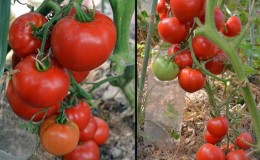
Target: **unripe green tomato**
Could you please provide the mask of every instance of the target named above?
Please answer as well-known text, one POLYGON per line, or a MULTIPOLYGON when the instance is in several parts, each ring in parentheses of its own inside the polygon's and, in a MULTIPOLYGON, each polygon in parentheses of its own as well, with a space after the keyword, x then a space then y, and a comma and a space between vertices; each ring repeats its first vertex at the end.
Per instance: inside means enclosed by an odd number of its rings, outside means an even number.
POLYGON ((157 78, 162 81, 168 81, 172 80, 176 78, 179 72, 179 68, 177 64, 172 61, 169 61, 166 56, 161 56, 157 58, 156 58, 152 65, 152 70, 156 78, 157 78))

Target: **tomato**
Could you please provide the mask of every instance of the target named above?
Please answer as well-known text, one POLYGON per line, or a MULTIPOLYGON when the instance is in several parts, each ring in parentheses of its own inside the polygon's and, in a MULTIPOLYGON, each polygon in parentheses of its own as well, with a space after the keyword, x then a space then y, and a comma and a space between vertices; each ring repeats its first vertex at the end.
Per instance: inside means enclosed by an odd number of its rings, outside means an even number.
POLYGON ((14 68, 20 72, 13 75, 12 79, 13 81, 14 89, 20 98, 26 103, 34 107, 41 108, 48 107, 55 104, 60 103, 67 94, 70 85, 69 78, 68 74, 66 72, 55 65, 51 65, 49 69, 45 71, 38 71, 35 66, 35 61, 33 56, 27 56, 14 68))
POLYGON ((224 117, 218 117, 210 119, 207 123, 207 128, 208 132, 214 136, 221 137, 225 136, 228 131, 228 120, 224 117))
POLYGON ((41 124, 39 133, 40 137, 40 142, 44 149, 49 153, 58 156, 67 154, 73 151, 76 147, 79 141, 79 129, 77 125, 72 121, 68 120, 65 124, 62 124, 56 123, 56 116, 51 116, 48 118, 41 124))
POLYGON ((36 27, 41 27, 45 22, 46 24, 47 20, 44 16, 39 13, 34 12, 30 12, 22 15, 15 19, 15 21, 11 24, 9 32, 9 42, 11 47, 16 54, 21 57, 24 57, 28 55, 37 53, 37 49, 39 49, 41 45, 41 39, 39 39, 35 38, 33 34, 32 35, 33 30, 31 26, 30 27, 30 23, 34 25, 36 27))
POLYGON ((97 125, 97 129, 94 135, 93 140, 99 145, 101 145, 105 143, 109 137, 109 127, 107 123, 102 119, 97 117, 94 117, 95 120, 97 125))
POLYGON ((193 20, 193 18, 198 16, 204 8, 205 0, 172 0, 170 1, 170 5, 173 15, 174 15, 180 20, 184 22, 187 22, 193 20))
POLYGON ((165 0, 159 0, 158 5, 157 3, 156 9, 157 13, 160 13, 158 14, 163 13, 167 12, 167 9, 165 0))
POLYGON ((161 21, 162 20, 166 18, 167 18, 167 14, 168 12, 167 11, 163 13, 159 13, 159 17, 161 21))
POLYGON ((207 131, 206 132, 204 136, 206 142, 214 145, 222 140, 223 137, 218 137, 214 136, 207 131))
POLYGON ((244 149, 246 150, 250 148, 251 147, 247 144, 243 142, 243 140, 249 143, 252 143, 252 138, 250 134, 246 132, 244 132, 240 134, 236 139, 235 143, 240 149, 244 149))
POLYGON ((196 156, 196 160, 225 160, 225 155, 223 151, 219 148, 216 146, 209 143, 206 143, 201 146, 197 152, 196 156))
POLYGON ((77 83, 80 83, 85 80, 88 75, 90 71, 83 71, 79 72, 75 71, 70 71, 73 77, 77 83))
POLYGON ((224 28, 220 31, 226 36, 229 37, 234 37, 238 35, 241 31, 242 27, 242 24, 239 18, 235 16, 231 16, 231 18, 230 16, 225 24, 225 26, 227 30, 226 32, 224 28))
POLYGON ((230 152, 227 154, 227 160, 250 160, 250 159, 246 152, 242 150, 234 150, 230 152))
POLYGON ((177 64, 173 62, 168 60, 167 57, 163 56, 159 56, 161 57, 156 58, 152 65, 152 70, 155 77, 162 81, 168 81, 172 80, 176 78, 179 72, 179 68, 177 64))
MULTIPOLYGON (((185 50, 180 53, 174 57, 174 61, 179 67, 181 69, 188 66, 189 67, 191 68, 193 64, 193 59, 192 61, 191 53, 189 49, 188 49, 186 50, 185 50)), ((168 51, 167 55, 170 56, 172 54, 174 54, 180 50, 180 46, 175 44, 171 46, 168 50, 168 51)))
POLYGON ((23 59, 16 54, 14 52, 12 55, 12 68, 14 69, 17 64, 23 59))
POLYGON ((80 131, 84 129, 87 125, 91 116, 91 112, 89 107, 87 103, 84 101, 82 101, 77 104, 78 105, 73 106, 70 108, 65 109, 65 112, 68 118, 69 119, 78 125, 80 131))
POLYGON ((100 12, 96 12, 95 16, 93 21, 89 22, 79 22, 75 20, 75 17, 71 16, 66 17, 57 22, 52 30, 51 43, 52 50, 58 62, 62 65, 70 70, 77 71, 84 71, 91 70, 96 68, 106 61, 112 52, 116 42, 116 37, 117 35, 115 26, 112 20, 108 17, 100 12))
POLYGON ((83 143, 84 144, 79 144, 74 151, 70 152, 70 153, 63 156, 63 160, 99 160, 100 156, 99 146, 92 140, 90 140, 83 143))
POLYGON ((192 45, 196 58, 200 59, 205 60, 209 59, 213 57, 217 54, 218 48, 215 44, 210 41, 205 37, 201 36, 195 36, 192 41, 192 45))
POLYGON ((174 17, 170 17, 162 20, 158 23, 158 32, 160 37, 165 41, 172 44, 176 44, 180 43, 185 40, 185 39, 188 35, 189 31, 189 29, 188 25, 178 20, 178 19, 174 17))
MULTIPOLYGON (((230 143, 229 142, 228 151, 229 152, 231 151, 234 150, 234 144, 230 143)), ((225 144, 221 146, 220 149, 225 152, 227 151, 227 144, 225 144)))
MULTIPOLYGON (((29 105, 22 101, 18 95, 15 92, 13 88, 13 84, 11 79, 8 84, 7 90, 6 95, 7 93, 7 98, 10 106, 13 112, 19 117, 25 120, 29 121, 36 113, 41 111, 43 109, 39 108, 36 108, 29 105)), ((47 113, 46 112, 46 117, 48 117, 51 115, 58 113, 58 110, 60 105, 59 103, 55 105, 49 107, 47 113)), ((34 117, 33 121, 36 122, 37 122, 43 119, 45 113, 43 112, 41 112, 34 117)))
POLYGON ((179 84, 181 87, 181 88, 187 92, 192 93, 197 91, 203 88, 206 82, 206 77, 200 70, 189 68, 184 68, 180 70, 178 77, 179 84))
POLYGON ((97 124, 94 118, 95 117, 90 117, 89 121, 86 127, 81 131, 80 132, 80 141, 83 142, 90 140, 93 138, 95 133, 97 129, 97 124))
POLYGON ((212 58, 213 59, 209 61, 205 64, 205 68, 212 73, 216 75, 222 74, 224 72, 225 68, 225 63, 227 60, 227 58, 224 52, 220 50, 218 50, 217 55, 212 58))

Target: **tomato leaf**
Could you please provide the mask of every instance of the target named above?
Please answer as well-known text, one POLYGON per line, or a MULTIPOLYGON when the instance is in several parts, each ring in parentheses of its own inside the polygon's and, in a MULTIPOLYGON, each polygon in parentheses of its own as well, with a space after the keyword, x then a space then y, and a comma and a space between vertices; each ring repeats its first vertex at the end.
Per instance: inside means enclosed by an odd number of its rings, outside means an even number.
POLYGON ((258 71, 251 67, 245 64, 242 64, 243 69, 246 74, 249 75, 253 75, 258 73, 258 71))
POLYGON ((1 1, 0 2, 0 13, 1 17, 0 22, 0 32, 1 30, 0 39, 0 77, 3 74, 5 63, 7 49, 8 41, 7 43, 7 38, 9 27, 10 9, 10 1, 7 1, 3 0, 1 1))
POLYGON ((176 140, 180 138, 180 136, 177 132, 173 130, 171 133, 171 137, 175 139, 176 140))

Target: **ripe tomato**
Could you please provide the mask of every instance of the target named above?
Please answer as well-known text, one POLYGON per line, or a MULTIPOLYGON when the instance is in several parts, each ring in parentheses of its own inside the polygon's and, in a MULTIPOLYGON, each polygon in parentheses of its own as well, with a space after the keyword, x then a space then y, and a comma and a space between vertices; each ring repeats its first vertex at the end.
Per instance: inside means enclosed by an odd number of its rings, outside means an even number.
POLYGON ((58 62, 62 65, 70 70, 77 71, 82 71, 91 70, 96 68, 106 61, 112 52, 116 42, 116 29, 114 24, 112 20, 108 17, 100 12, 96 12, 95 16, 93 21, 89 22, 79 22, 75 20, 75 17, 71 16, 66 17, 57 22, 52 30, 51 43, 52 50, 58 62))
POLYGON ((17 64, 23 59, 16 54, 14 52, 12 55, 12 68, 14 69, 17 64))
POLYGON ((101 145, 105 143, 109 137, 109 127, 107 123, 102 119, 97 117, 94 117, 95 120, 97 125, 97 129, 94 135, 93 140, 99 145, 101 145))
POLYGON ((163 13, 167 12, 167 9, 165 0, 159 0, 158 5, 157 3, 156 9, 157 13, 160 13, 158 14, 163 13))
POLYGON ((75 71, 70 71, 73 77, 77 83, 80 83, 85 80, 88 75, 90 71, 83 71, 79 72, 75 71))
POLYGON ((197 152, 196 156, 196 160, 225 160, 225 155, 223 151, 219 148, 216 146, 209 143, 206 143, 201 146, 197 152))
POLYGON ((21 99, 26 103, 34 107, 41 108, 48 107, 55 104, 60 103, 67 94, 70 84, 68 75, 65 71, 54 65, 53 65, 47 70, 42 72, 37 70, 35 66, 35 62, 34 57, 30 55, 25 58, 14 68, 20 72, 13 75, 12 79, 13 81, 14 89, 21 99))
POLYGON ((250 159, 245 151, 241 150, 234 150, 230 152, 227 154, 227 160, 250 160, 250 159))
MULTIPOLYGON (((38 112, 42 110, 42 108, 36 108, 29 105, 22 101, 18 95, 15 92, 13 88, 13 84, 11 79, 8 84, 7 90, 6 95, 7 93, 7 98, 10 106, 13 112, 19 117, 23 119, 28 121, 38 112)), ((58 110, 60 106, 60 103, 57 104, 50 107, 49 108, 46 114, 46 117, 48 117, 51 115, 58 113, 58 110)), ((41 121, 45 113, 43 112, 41 112, 34 117, 33 121, 36 122, 41 121)))
POLYGON ((200 59, 205 60, 209 59, 213 57, 217 54, 218 48, 215 44, 210 41, 205 37, 201 36, 195 36, 192 41, 192 45, 196 58, 200 59))
POLYGON ((179 68, 177 64, 173 62, 168 60, 167 57, 163 56, 156 58, 152 65, 152 70, 156 78, 157 78, 162 81, 168 81, 172 80, 176 78, 179 72, 179 68))
POLYGON ((83 143, 84 144, 79 144, 74 151, 70 152, 70 153, 63 156, 63 160, 99 160, 100 155, 99 146, 92 140, 90 140, 83 143))
POLYGON ((163 13, 159 13, 159 17, 161 21, 162 20, 166 18, 167 18, 167 14, 168 12, 167 11, 163 13))
POLYGON ((210 119, 207 123, 207 128, 208 132, 214 136, 221 137, 225 136, 228 131, 228 120, 224 117, 218 117, 210 119))
POLYGON ((218 137, 214 136, 207 131, 206 132, 204 136, 206 142, 214 145, 222 140, 223 137, 218 137))
POLYGON ((204 86, 206 82, 206 77, 200 70, 189 68, 184 68, 180 70, 178 77, 179 84, 183 90, 185 90, 187 92, 192 93, 197 91, 204 87, 204 86))
MULTIPOLYGON (((185 50, 180 53, 174 57, 174 61, 179 67, 181 69, 188 66, 189 67, 191 68, 193 64, 193 60, 192 59, 190 50, 188 49, 189 50, 185 50)), ((168 50, 168 51, 167 55, 170 56, 172 54, 174 54, 180 50, 180 46, 175 44, 171 46, 168 50)))
POLYGON ((91 116, 91 112, 89 107, 87 103, 84 101, 79 102, 77 105, 70 107, 72 108, 65 109, 65 112, 68 118, 68 119, 72 121, 78 125, 80 131, 84 129, 87 125, 91 116))
POLYGON ((218 50, 217 55, 212 58, 213 59, 209 61, 205 64, 205 68, 212 73, 216 75, 218 75, 222 73, 223 73, 223 72, 225 69, 225 61, 227 61, 227 58, 224 52, 220 50, 218 50))
POLYGON ((95 117, 90 117, 89 121, 86 127, 81 131, 80 132, 80 141, 83 142, 90 140, 93 138, 95 133, 97 129, 97 124, 94 118, 95 117))
POLYGON ((244 132, 240 134, 236 139, 235 143, 240 149, 244 149, 246 150, 250 148, 251 147, 247 144, 243 142, 243 140, 249 143, 252 143, 252 138, 250 134, 246 132, 244 132))
POLYGON ((204 8, 205 0, 172 0, 170 1, 170 5, 173 15, 174 15, 180 20, 184 22, 187 22, 193 20, 194 17, 199 16, 199 15, 203 9, 204 8))
POLYGON ((225 22, 225 18, 223 13, 220 8, 216 7, 214 9, 214 15, 215 25, 218 31, 221 31, 219 30, 223 29, 225 22))
POLYGON ((40 129, 39 136, 40 134, 40 142, 43 147, 48 153, 59 156, 67 154, 73 151, 76 147, 79 141, 79 130, 77 125, 72 121, 68 120, 68 122, 64 124, 62 124, 56 123, 56 116, 51 116, 48 118, 41 124, 40 129))
POLYGON ((162 20, 158 23, 158 32, 160 37, 165 41, 172 44, 176 44, 180 43, 185 40, 185 39, 188 35, 189 31, 189 29, 188 25, 178 20, 178 19, 174 17, 170 17, 162 20))
POLYGON ((235 16, 231 16, 231 18, 230 16, 225 24, 225 28, 226 26, 227 31, 224 30, 224 27, 221 31, 224 35, 228 37, 232 37, 236 36, 240 33, 242 28, 242 24, 239 18, 235 16))
MULTIPOLYGON (((229 152, 233 150, 234 150, 234 144, 230 143, 228 147, 228 153, 229 152)), ((221 146, 220 149, 224 152, 226 152, 227 150, 227 144, 225 144, 221 146)))
POLYGON ((11 24, 9 32, 9 39, 10 45, 11 47, 18 56, 23 57, 27 56, 28 55, 37 53, 37 49, 40 48, 41 44, 41 39, 36 39, 32 33, 33 29, 30 25, 30 23, 34 25, 36 27, 41 27, 45 22, 46 24, 47 20, 44 16, 39 13, 34 12, 30 12, 22 15, 15 19, 15 21, 11 24))

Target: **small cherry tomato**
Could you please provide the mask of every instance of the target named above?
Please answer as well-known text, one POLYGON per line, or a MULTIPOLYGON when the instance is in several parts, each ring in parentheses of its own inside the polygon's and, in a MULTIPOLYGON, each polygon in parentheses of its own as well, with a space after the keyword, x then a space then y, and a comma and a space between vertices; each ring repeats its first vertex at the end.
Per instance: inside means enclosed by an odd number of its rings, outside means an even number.
POLYGON ((244 132, 240 134, 236 139, 235 143, 240 149, 244 149, 246 150, 250 148, 250 146, 244 142, 243 141, 243 140, 249 143, 252 143, 252 138, 250 134, 246 132, 244 132))
POLYGON ((95 120, 97 125, 97 129, 94 135, 93 140, 99 145, 101 145, 105 143, 109 137, 109 127, 107 123, 102 119, 97 117, 94 117, 95 120))
POLYGON ((239 18, 235 16, 231 16, 227 21, 225 24, 226 30, 224 28, 220 31, 226 36, 229 37, 234 37, 238 35, 241 31, 242 27, 242 24, 239 18))
POLYGON ((224 138, 222 137, 218 137, 214 136, 207 131, 206 132, 204 136, 206 142, 214 145, 219 142, 224 138))
POLYGON ((157 3, 156 9, 157 13, 162 14, 160 13, 165 13, 167 10, 166 4, 165 0, 159 0, 158 5, 157 3))
POLYGON ((223 151, 219 148, 216 146, 209 143, 206 143, 201 146, 197 152, 196 156, 196 160, 225 160, 225 155, 223 151))
POLYGON ((213 59, 209 61, 205 64, 205 68, 212 73, 216 75, 222 74, 224 72, 225 68, 225 63, 227 60, 227 58, 224 52, 220 50, 218 50, 217 55, 212 58, 213 59))
POLYGON ((230 152, 227 154, 227 160, 250 160, 250 159, 246 152, 242 150, 234 150, 230 152))
POLYGON ((91 117, 86 127, 81 131, 80 132, 80 141, 83 142, 93 139, 95 133, 97 129, 97 124, 94 118, 95 117, 91 117))
POLYGON ((90 71, 79 71, 81 72, 75 71, 70 71, 73 77, 77 83, 80 83, 85 80, 88 75, 90 71))
POLYGON ((225 136, 228 131, 228 120, 224 117, 218 117, 210 119, 207 123, 207 129, 210 134, 214 136, 221 137, 225 136))

